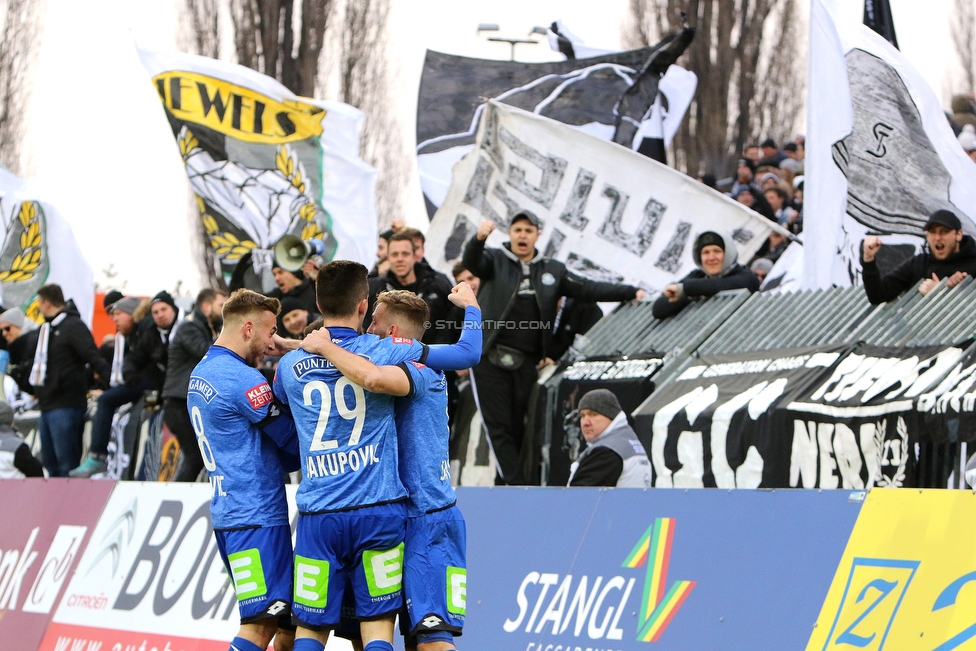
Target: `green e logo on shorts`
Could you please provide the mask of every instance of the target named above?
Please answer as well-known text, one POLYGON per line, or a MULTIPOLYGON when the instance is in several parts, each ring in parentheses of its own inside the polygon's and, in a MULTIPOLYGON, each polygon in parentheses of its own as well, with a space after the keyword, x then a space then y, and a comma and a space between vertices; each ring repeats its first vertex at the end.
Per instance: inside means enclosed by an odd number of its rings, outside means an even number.
POLYGON ((464 616, 466 611, 466 568, 461 568, 448 566, 447 571, 447 605, 449 613, 464 616))
POLYGON ((295 555, 294 602, 313 608, 324 609, 327 603, 330 565, 328 561, 313 559, 295 555))
POLYGON ((231 577, 239 600, 244 600, 266 594, 267 588, 260 556, 258 549, 253 548, 228 555, 228 562, 231 573, 231 577))
POLYGON ((384 596, 395 593, 401 589, 402 579, 402 563, 404 546, 402 542, 395 548, 384 551, 373 551, 367 550, 363 552, 363 564, 369 592, 372 597, 384 596))

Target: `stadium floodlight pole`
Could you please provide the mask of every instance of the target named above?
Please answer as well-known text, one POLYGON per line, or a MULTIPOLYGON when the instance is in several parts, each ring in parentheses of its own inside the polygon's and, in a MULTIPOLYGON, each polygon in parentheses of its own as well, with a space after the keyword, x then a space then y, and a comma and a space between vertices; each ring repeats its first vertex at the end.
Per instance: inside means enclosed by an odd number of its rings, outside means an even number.
POLYGON ((510 61, 515 61, 514 55, 515 51, 515 46, 518 44, 538 44, 538 41, 530 39, 518 39, 498 37, 490 37, 486 40, 493 42, 504 42, 510 44, 511 49, 510 56, 510 61))

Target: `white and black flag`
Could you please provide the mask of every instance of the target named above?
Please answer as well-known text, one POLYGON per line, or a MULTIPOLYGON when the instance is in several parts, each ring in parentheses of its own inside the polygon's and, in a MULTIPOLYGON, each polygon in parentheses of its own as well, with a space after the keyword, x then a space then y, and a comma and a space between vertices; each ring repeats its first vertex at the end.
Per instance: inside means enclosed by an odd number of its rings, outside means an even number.
POLYGON ((923 227, 931 213, 945 208, 959 216, 967 233, 976 233, 976 166, 963 151, 948 124, 936 93, 894 46, 862 23, 841 20, 838 0, 812 0, 808 87, 808 126, 805 195, 805 210, 817 219, 810 219, 804 230, 804 284, 808 289, 860 284, 860 244, 869 233, 884 236, 879 263, 883 271, 911 255, 924 243, 923 227))
MULTIPOLYGON (((613 111, 658 46, 581 58, 595 52, 565 38, 564 49, 572 48, 575 57, 559 62, 529 63, 475 59, 427 51, 418 97, 417 152, 421 183, 430 218, 443 202, 450 186, 452 166, 473 149, 481 116, 490 99, 559 121, 606 140, 612 140, 616 131, 617 117, 613 111)), ((666 145, 670 142, 695 92, 697 77, 690 72, 672 64, 660 80, 656 102, 645 113, 640 132, 635 137, 633 148, 637 149, 644 139, 661 133, 666 145)))

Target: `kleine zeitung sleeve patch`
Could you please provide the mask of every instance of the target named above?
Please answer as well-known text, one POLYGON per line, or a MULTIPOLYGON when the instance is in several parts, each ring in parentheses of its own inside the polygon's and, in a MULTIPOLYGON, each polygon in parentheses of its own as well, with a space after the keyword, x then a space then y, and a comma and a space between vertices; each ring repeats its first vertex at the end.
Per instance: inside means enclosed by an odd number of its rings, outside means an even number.
POLYGON ((414 340, 412 338, 392 337, 392 342, 395 344, 413 344, 414 340))
POLYGON ((246 391, 246 396, 251 405, 254 409, 258 409, 273 402, 274 398, 271 386, 265 382, 246 391))

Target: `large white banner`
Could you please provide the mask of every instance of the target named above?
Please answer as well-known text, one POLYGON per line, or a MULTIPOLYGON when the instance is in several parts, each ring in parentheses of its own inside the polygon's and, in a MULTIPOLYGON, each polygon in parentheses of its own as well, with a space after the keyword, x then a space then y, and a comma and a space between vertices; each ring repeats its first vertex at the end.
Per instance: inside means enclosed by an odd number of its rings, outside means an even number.
POLYGON ((20 307, 30 319, 39 323, 44 321, 37 308, 36 291, 45 284, 55 283, 61 286, 66 299, 72 299, 85 322, 90 326, 93 314, 94 290, 92 270, 81 251, 70 225, 54 206, 39 199, 38 195, 22 180, 0 166, 0 216, 2 220, 3 238, 0 244, 0 302, 5 308, 20 307))
POLYGON ((630 150, 541 116, 492 101, 485 109, 475 149, 454 167, 452 184, 427 233, 427 255, 432 264, 446 271, 462 254, 464 243, 474 235, 482 218, 494 221, 499 228, 488 239, 489 246, 499 246, 506 240, 509 221, 522 208, 533 212, 545 222, 537 247, 547 256, 563 261, 571 271, 595 279, 638 285, 648 290, 659 290, 695 269, 690 248, 697 234, 708 229, 729 232, 737 243, 740 262, 747 262, 774 229, 782 232, 779 227, 749 209, 677 171, 630 150))
MULTIPOLYGON (((227 273, 249 250, 268 251, 283 234, 326 241, 326 259, 350 259, 371 266, 375 260, 377 221, 375 201, 375 170, 360 159, 360 134, 364 117, 358 109, 342 103, 297 97, 278 81, 245 67, 195 55, 140 51, 140 56, 155 85, 180 150, 201 217, 212 246, 227 273)), ((253 255, 256 264, 269 261, 267 253, 253 255)))
POLYGON ((866 234, 882 235, 885 246, 905 245, 904 255, 924 242, 923 226, 930 214, 939 208, 950 209, 961 218, 965 231, 976 234, 976 165, 966 156, 947 123, 946 116, 933 90, 898 50, 863 24, 839 20, 838 0, 813 0, 811 7, 806 162, 804 245, 804 283, 809 289, 860 284, 860 246, 866 234))

